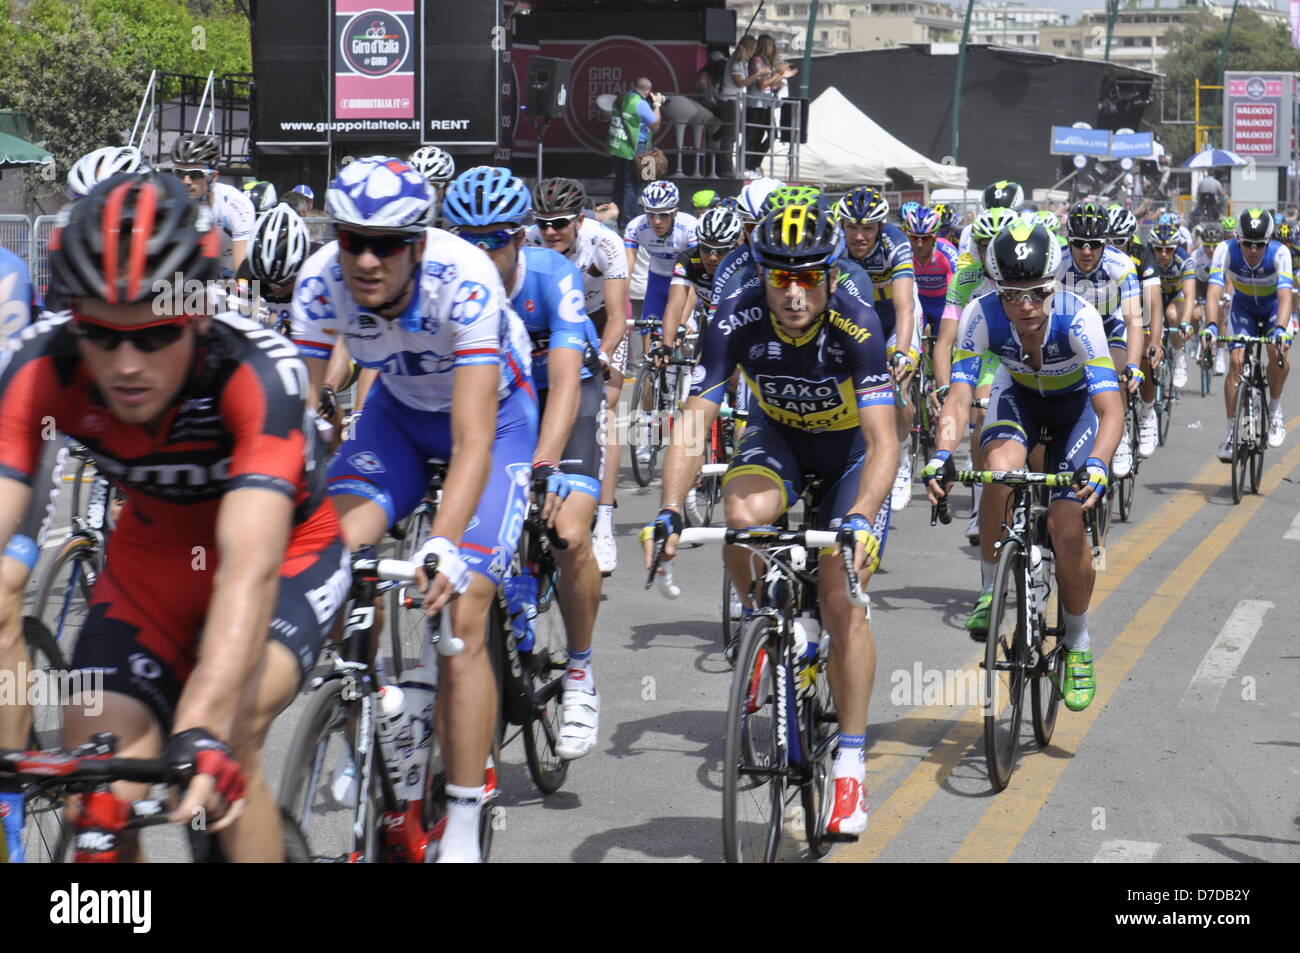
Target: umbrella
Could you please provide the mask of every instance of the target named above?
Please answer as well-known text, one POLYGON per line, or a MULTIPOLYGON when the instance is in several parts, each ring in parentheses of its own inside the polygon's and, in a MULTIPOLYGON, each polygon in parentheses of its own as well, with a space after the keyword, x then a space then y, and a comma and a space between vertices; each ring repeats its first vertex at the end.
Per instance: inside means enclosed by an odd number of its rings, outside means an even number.
POLYGON ((1184 168, 1199 169, 1229 166, 1241 166, 1248 165, 1247 161, 1233 152, 1210 148, 1194 155, 1184 164, 1184 168))
POLYGON ((52 153, 15 136, 0 132, 0 168, 21 165, 41 164, 53 159, 52 153))

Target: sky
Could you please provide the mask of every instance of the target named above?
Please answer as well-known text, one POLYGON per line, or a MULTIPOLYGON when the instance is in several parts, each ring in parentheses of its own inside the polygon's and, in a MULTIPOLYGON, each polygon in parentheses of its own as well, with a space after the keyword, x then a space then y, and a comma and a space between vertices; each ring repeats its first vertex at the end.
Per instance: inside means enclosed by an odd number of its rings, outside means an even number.
MULTIPOLYGON (((1055 7, 1068 13, 1073 23, 1083 10, 1097 10, 1104 9, 1105 5, 1104 0, 1025 0, 1026 5, 1055 7)), ((1287 10, 1288 6, 1285 0, 1272 0, 1272 5, 1281 10, 1287 10)))

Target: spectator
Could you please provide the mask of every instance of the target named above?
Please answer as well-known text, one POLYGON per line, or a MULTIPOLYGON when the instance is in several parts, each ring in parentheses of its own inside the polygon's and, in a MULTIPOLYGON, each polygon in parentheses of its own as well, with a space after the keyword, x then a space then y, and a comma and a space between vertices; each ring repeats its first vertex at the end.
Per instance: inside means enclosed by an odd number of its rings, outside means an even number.
POLYGON ((771 143, 771 132, 772 108, 776 101, 778 88, 797 72, 787 65, 778 63, 779 55, 772 35, 764 34, 759 37, 754 55, 750 61, 750 76, 759 75, 757 93, 762 99, 747 108, 746 165, 758 171, 771 143))
POLYGON ((310 213, 312 204, 311 200, 304 194, 295 189, 284 195, 282 201, 287 204, 300 216, 304 216, 310 213))
POLYGON ((1294 225, 1300 220, 1300 208, 1293 204, 1287 206, 1284 216, 1286 223, 1294 225))
POLYGON ((1223 185, 1213 173, 1203 175, 1197 188, 1198 206, 1198 214, 1202 219, 1211 220, 1219 218, 1221 211, 1221 204, 1223 196, 1223 185))
POLYGON ((737 107, 750 87, 765 78, 765 74, 751 74, 749 62, 756 49, 756 42, 753 36, 746 34, 738 43, 726 65, 726 70, 721 87, 719 117, 723 122, 721 149, 726 155, 719 174, 725 177, 735 176, 734 160, 737 107))
POLYGON ((660 109, 664 97, 653 92, 653 84, 649 78, 641 77, 636 80, 633 88, 617 99, 612 113, 606 149, 613 159, 614 169, 613 202, 619 206, 619 229, 625 227, 637 205, 638 181, 635 166, 636 157, 649 150, 652 131, 658 128, 661 120, 660 109))

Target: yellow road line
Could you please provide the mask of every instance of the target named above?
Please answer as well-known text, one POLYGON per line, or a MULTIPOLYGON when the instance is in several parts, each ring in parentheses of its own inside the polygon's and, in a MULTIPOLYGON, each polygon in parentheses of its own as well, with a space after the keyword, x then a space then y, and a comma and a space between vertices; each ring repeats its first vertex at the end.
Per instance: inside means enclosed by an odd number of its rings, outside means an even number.
MULTIPOLYGON (((878 808, 873 809, 869 836, 842 847, 829 858, 832 862, 869 862, 876 859, 934 796, 968 750, 982 736, 983 710, 978 704, 965 710, 929 753, 878 808)), ((1190 485, 1174 495, 1155 512, 1140 523, 1132 526, 1119 542, 1107 548, 1107 569, 1099 573, 1089 613, 1095 612, 1118 586, 1213 497, 1202 490, 1202 485, 1226 483, 1227 467, 1213 457, 1191 478, 1190 485)), ((876 784, 906 759, 892 752, 874 760, 868 748, 869 783, 876 784)), ((908 716, 919 724, 938 719, 952 720, 951 706, 931 706, 908 716)), ((977 669, 984 656, 981 651, 965 663, 962 670, 977 669)), ((1300 425, 1300 416, 1289 424, 1300 425)))
MULTIPOLYGON (((1066 713, 1059 725, 1052 744, 1066 752, 1074 753, 1116 690, 1202 576, 1233 541, 1288 473, 1300 464, 1300 446, 1296 447, 1279 463, 1270 468, 1261 483, 1259 495, 1245 497, 1178 566, 1097 661, 1098 689, 1093 702, 1084 713, 1066 713)), ((1028 830, 1073 757, 1024 757, 1013 776, 1011 786, 995 799, 952 857, 952 862, 998 862, 1007 860, 1028 830)))

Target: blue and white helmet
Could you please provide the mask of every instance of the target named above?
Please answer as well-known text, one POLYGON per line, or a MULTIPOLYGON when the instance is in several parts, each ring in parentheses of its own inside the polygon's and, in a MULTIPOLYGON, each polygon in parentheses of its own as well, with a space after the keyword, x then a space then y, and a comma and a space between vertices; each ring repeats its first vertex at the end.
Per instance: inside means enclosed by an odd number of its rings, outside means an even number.
POLYGON ((649 183, 642 192, 640 198, 640 203, 643 210, 647 212, 672 212, 678 209, 680 198, 679 190, 675 184, 667 181, 660 180, 649 183))
POLYGON ((522 224, 532 213, 532 201, 529 189, 508 169, 502 167, 478 166, 467 170, 451 181, 443 198, 443 216, 447 223, 460 226, 487 226, 501 223, 522 224))
POLYGON ((431 188, 423 176, 400 159, 383 156, 372 156, 355 160, 342 168, 327 190, 325 209, 327 216, 338 225, 363 227, 413 233, 425 230, 432 220, 434 203, 431 188))
POLYGON ((785 184, 780 180, 768 177, 763 177, 751 181, 742 189, 738 198, 742 218, 747 225, 757 222, 763 215, 763 206, 767 197, 776 189, 781 187, 785 184))

